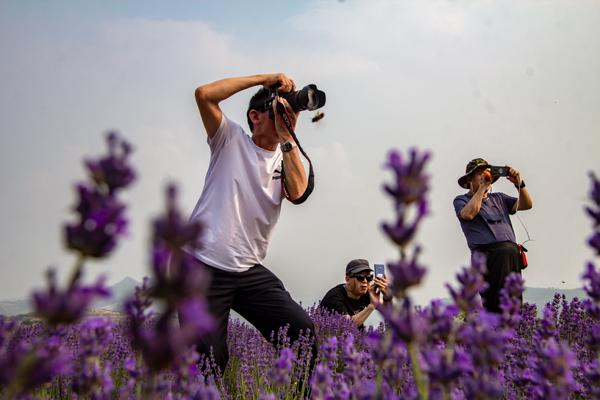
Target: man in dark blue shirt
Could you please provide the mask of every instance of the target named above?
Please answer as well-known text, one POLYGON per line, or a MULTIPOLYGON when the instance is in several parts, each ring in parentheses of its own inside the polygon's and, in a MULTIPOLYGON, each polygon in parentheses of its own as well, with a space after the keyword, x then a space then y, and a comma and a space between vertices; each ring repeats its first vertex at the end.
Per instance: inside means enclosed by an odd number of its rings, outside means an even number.
POLYGON ((454 200, 454 207, 471 252, 482 252, 486 257, 487 272, 484 277, 489 286, 481 295, 484 307, 491 312, 501 312, 499 305, 500 291, 503 287, 505 278, 512 272, 520 273, 520 255, 513 228, 509 216, 520 210, 527 210, 532 208, 532 199, 518 170, 508 166, 508 174, 507 179, 514 184, 519 193, 517 198, 501 193, 491 193, 491 185, 499 178, 490 174, 490 166, 484 159, 478 158, 469 162, 466 167, 465 174, 458 179, 458 184, 469 191, 465 194, 457 196, 454 200))

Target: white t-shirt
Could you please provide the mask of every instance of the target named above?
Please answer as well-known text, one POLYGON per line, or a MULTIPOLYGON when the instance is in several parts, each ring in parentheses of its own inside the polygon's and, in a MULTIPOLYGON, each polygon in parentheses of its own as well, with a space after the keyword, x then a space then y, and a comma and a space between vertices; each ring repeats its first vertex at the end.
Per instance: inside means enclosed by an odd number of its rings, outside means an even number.
POLYGON ((190 253, 209 266, 227 271, 242 272, 263 261, 265 257, 273 229, 279 217, 282 200, 281 185, 281 169, 282 153, 278 146, 275 151, 268 151, 257 146, 240 125, 223 115, 220 125, 214 136, 208 139, 211 156, 203 191, 191 216, 190 220, 200 220, 204 226, 201 249, 185 249, 190 253))

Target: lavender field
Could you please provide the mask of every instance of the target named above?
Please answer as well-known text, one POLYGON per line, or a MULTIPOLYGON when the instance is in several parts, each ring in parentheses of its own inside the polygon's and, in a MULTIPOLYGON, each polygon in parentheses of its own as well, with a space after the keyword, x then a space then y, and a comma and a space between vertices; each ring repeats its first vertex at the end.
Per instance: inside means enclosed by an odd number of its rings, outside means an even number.
MULTIPOLYGON (((412 150, 404 154, 393 150, 385 162, 393 177, 384 189, 396 209, 396 219, 381 226, 398 251, 398 260, 387 265, 395 298, 391 306, 379 308, 385 323, 359 331, 349 319, 312 307, 309 311, 316 329, 292 344, 286 336, 285 328, 274 334, 269 344, 254 328, 236 320, 230 322, 228 337, 230 360, 225 371, 218 371, 210 357, 201 357, 192 345, 214 325, 202 295, 207 279, 196 267, 195 260, 181 250, 187 243, 196 243, 203 226, 189 223, 177 208, 177 191, 173 185, 166 190, 166 211, 152 223, 151 265, 148 279, 123 306, 123 319, 85 317, 93 300, 110 295, 102 279, 90 286, 83 283, 87 260, 108 258, 127 229, 126 207, 119 195, 135 181, 136 174, 128 159, 132 148, 115 134, 108 135, 108 155, 84 162, 90 179, 77 185, 78 197, 72 222, 64 227, 64 244, 73 251, 75 262, 69 280, 61 285, 52 271, 47 272, 47 287, 31 294, 35 318, 11 318, 0 316, 0 398, 85 399, 300 399, 600 399, 600 272, 593 261, 581 267, 582 285, 589 299, 567 301, 558 295, 539 315, 535 306, 519 302, 525 284, 519 275, 510 275, 502 295, 502 314, 490 314, 483 310, 478 293, 484 286, 485 259, 476 258, 447 287, 451 304, 436 300, 426 307, 415 307, 410 291, 424 279, 427 271, 419 262, 420 247, 414 241, 420 223, 427 214, 428 172, 429 153, 412 150), (186 323, 177 324, 178 313, 186 323)), ((590 255, 600 256, 600 181, 592 174, 587 212, 591 218, 590 255)))

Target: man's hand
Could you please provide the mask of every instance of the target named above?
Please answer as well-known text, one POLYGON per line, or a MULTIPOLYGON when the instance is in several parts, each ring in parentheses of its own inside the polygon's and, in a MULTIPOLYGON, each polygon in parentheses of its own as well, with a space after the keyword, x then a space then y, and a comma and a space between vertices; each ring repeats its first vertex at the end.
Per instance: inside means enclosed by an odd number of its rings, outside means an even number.
POLYGON ((284 93, 292 91, 295 89, 295 82, 290 78, 286 75, 282 73, 278 73, 274 74, 268 74, 264 76, 264 80, 263 85, 269 87, 276 85, 280 85, 278 87, 280 92, 284 93))
POLYGON ((387 303, 391 301, 393 295, 389 286, 389 282, 385 276, 378 276, 374 278, 374 282, 373 286, 376 289, 377 293, 382 295, 383 303, 387 303))
POLYGON ((276 131, 281 143, 284 143, 293 139, 285 124, 281 115, 277 111, 277 104, 279 103, 283 104, 285 108, 285 112, 291 124, 291 128, 295 130, 298 114, 299 113, 294 113, 291 107, 287 101, 283 98, 277 97, 273 103, 273 110, 275 117, 275 123, 276 131))
POLYGON ((508 174, 507 179, 511 182, 518 188, 521 182, 520 172, 516 169, 509 166, 507 166, 508 168, 508 174))
POLYGON ((380 300, 381 293, 380 293, 375 285, 372 285, 369 289, 368 294, 369 292, 370 301, 374 308, 377 308, 381 303, 381 298, 380 300))
POLYGON ((485 179, 485 175, 484 174, 480 174, 479 179, 480 179, 478 191, 479 192, 483 194, 487 192, 489 192, 489 190, 492 184, 492 182, 491 180, 489 181, 485 179))

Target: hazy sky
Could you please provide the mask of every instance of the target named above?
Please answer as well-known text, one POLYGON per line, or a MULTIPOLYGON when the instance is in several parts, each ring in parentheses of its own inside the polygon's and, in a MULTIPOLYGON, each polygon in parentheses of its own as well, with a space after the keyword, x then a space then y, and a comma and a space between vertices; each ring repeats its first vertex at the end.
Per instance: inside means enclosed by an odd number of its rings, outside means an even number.
MULTIPOLYGON (((520 169, 534 200, 534 209, 519 214, 534 241, 528 243, 530 266, 524 273, 527 286, 570 288, 580 286, 584 262, 593 256, 584 243, 592 230, 582 211, 589 191, 588 170, 600 171, 600 1, 584 1, 252 1, 226 2, 204 1, 0 1, 0 114, 1 138, 0 177, 3 184, 0 212, 0 299, 23 297, 34 287, 43 285, 42 272, 49 266, 57 267, 64 282, 75 258, 62 250, 62 224, 73 219, 70 210, 75 201, 73 184, 84 177, 81 158, 104 153, 103 133, 117 128, 136 148, 133 159, 141 178, 126 195, 131 223, 128 237, 109 260, 87 265, 88 278, 105 271, 113 283, 128 275, 139 280, 147 273, 149 221, 163 209, 163 190, 167 181, 175 181, 181 188, 181 208, 189 215, 201 191, 210 155, 193 96, 195 86, 225 77, 268 72, 285 72, 301 86, 314 82, 328 93, 324 119, 317 124, 310 123, 311 114, 303 113, 296 132, 314 162, 317 189, 304 206, 284 205, 265 264, 278 274, 294 297, 311 303, 318 300, 328 288, 342 281, 347 260, 364 257, 375 263, 396 259, 397 251, 381 233, 380 223, 393 217, 391 203, 380 188, 392 175, 381 167, 390 148, 406 151, 412 147, 432 150, 431 216, 424 222, 418 236, 428 274, 416 297, 419 301, 448 296, 443 282, 454 282, 454 274, 468 261, 469 253, 452 206, 453 198, 464 191, 455 183, 470 158, 483 157, 494 164, 509 164, 520 169)), ((254 88, 221 103, 227 115, 243 123, 247 102, 254 88)), ((494 184, 494 190, 517 194, 509 183, 494 184)), ((519 242, 527 239, 521 224, 513 219, 519 242)))

